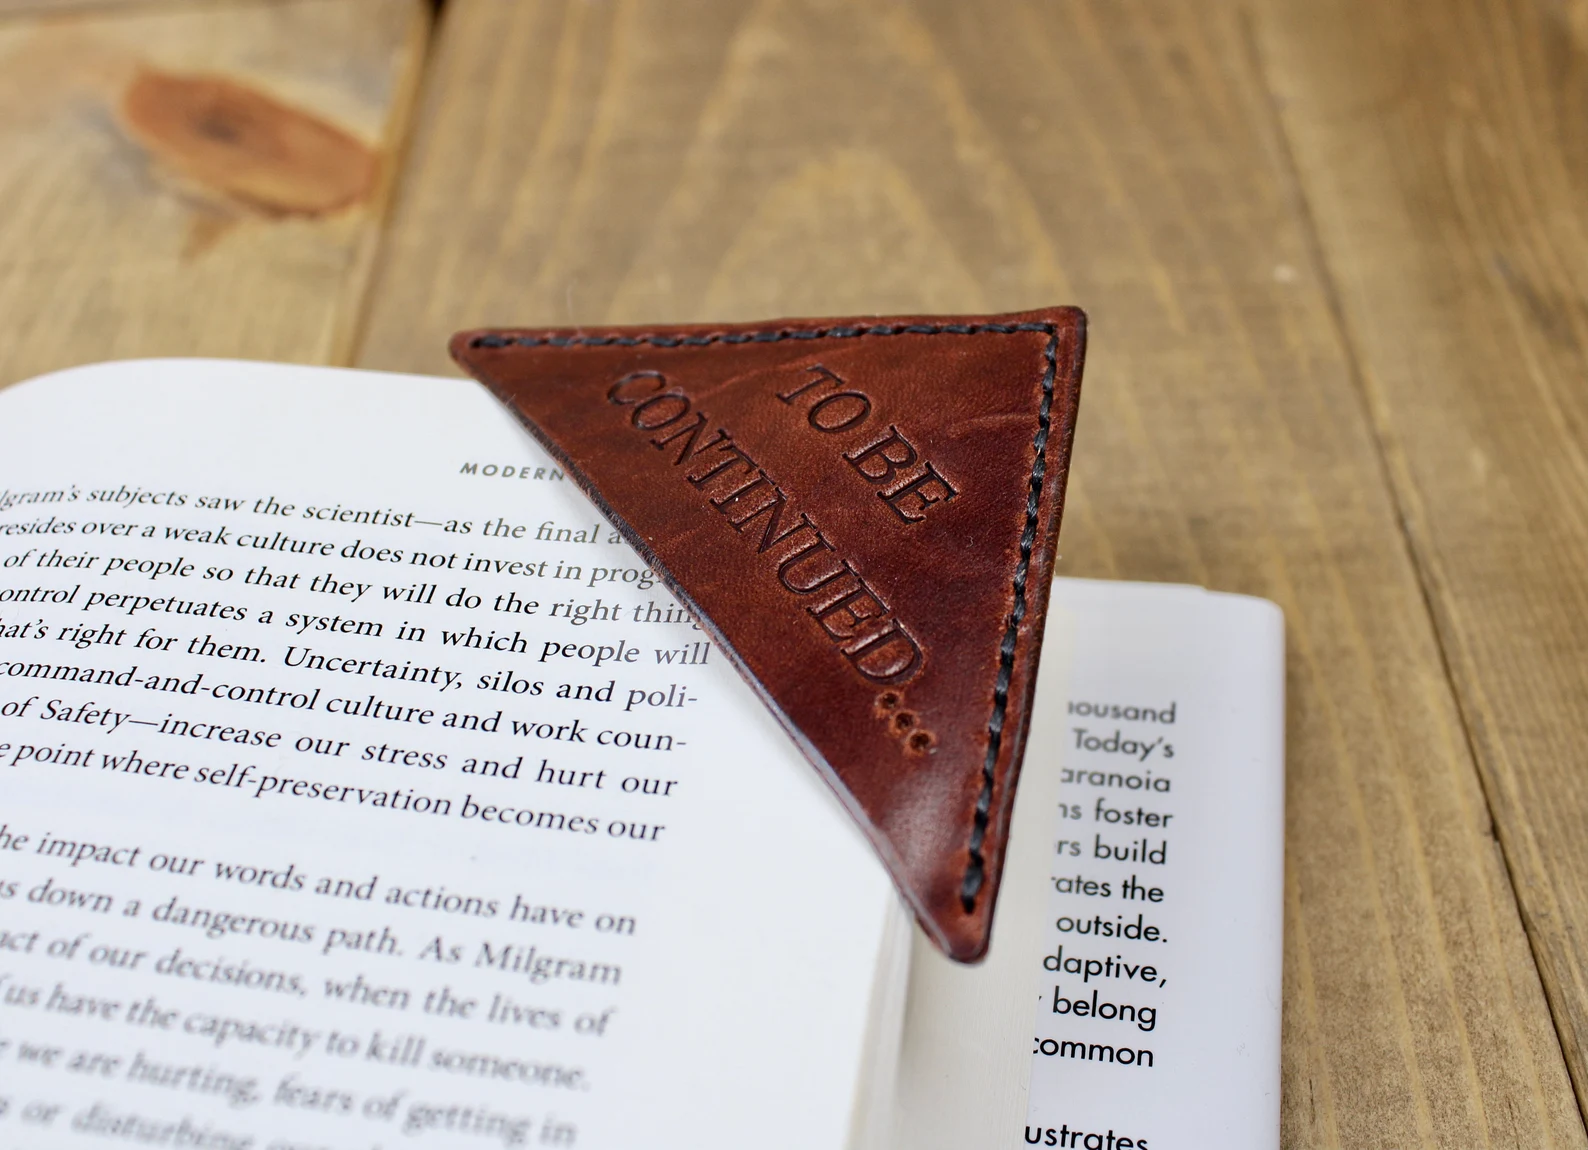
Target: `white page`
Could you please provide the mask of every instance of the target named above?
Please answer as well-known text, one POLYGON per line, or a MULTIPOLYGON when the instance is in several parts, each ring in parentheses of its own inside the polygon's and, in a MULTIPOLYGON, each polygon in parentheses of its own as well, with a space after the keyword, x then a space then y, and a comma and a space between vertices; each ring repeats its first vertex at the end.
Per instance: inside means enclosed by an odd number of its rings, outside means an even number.
POLYGON ((899 907, 880 864, 786 736, 633 554, 484 391, 471 382, 212 361, 152 361, 72 370, 0 393, 0 1141, 55 1146, 139 1144, 229 1147, 515 1146, 842 1147, 857 1122, 861 1061, 880 1038, 870 1017, 899 907))
POLYGON ((1183 587, 1059 580, 1053 597, 1074 620, 1074 652, 1062 701, 1063 736, 1053 750, 1061 774, 1043 959, 1032 1050, 1029 1111, 1024 1136, 1004 1143, 1104 1150, 1269 1150, 1278 1145, 1283 896, 1284 664, 1282 615, 1269 601, 1183 587))
POLYGON ((1061 1146, 1086 1150, 1268 1150, 1278 1144, 1283 847, 1283 622, 1271 602, 1191 587, 1056 579, 1053 586, 1042 670, 991 951, 982 968, 947 969, 918 939, 901 1070, 899 1148, 953 1150, 966 1146, 1061 1146), (1095 919, 1132 924, 1139 913, 1154 939, 1095 939, 1095 919), (1144 859, 1098 859, 1098 837, 1119 848, 1148 838, 1144 859), (1137 829, 1113 820, 1138 810, 1158 817, 1137 829), (1097 703, 1139 709, 1098 716, 1083 713, 1097 703), (1121 883, 1130 879, 1146 889, 1135 898, 1121 898, 1121 883))

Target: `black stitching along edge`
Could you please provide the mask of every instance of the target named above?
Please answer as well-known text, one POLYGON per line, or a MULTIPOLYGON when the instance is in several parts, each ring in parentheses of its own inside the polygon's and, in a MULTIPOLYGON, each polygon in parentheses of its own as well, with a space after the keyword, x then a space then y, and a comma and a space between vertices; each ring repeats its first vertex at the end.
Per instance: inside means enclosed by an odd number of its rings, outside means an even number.
POLYGON ((710 333, 696 336, 479 336, 470 341, 470 348, 499 349, 512 346, 569 348, 654 346, 659 348, 704 347, 717 343, 731 344, 876 336, 1008 334, 1038 331, 1048 334, 1038 413, 1038 426, 1032 442, 1034 457, 1029 483, 1026 520, 1019 542, 1019 558, 1013 580, 1013 604, 1000 648, 999 670, 995 679, 993 706, 988 723, 988 747, 982 771, 982 788, 974 808, 967 865, 959 896, 965 913, 972 914, 985 879, 984 846, 995 782, 995 768, 1000 751, 1019 628, 1026 614, 1026 590, 1040 507, 1040 496, 1046 473, 1046 450, 1051 427, 1051 409, 1057 370, 1058 324, 1029 322, 1015 324, 928 324, 843 326, 805 330, 779 329, 745 332, 710 333))

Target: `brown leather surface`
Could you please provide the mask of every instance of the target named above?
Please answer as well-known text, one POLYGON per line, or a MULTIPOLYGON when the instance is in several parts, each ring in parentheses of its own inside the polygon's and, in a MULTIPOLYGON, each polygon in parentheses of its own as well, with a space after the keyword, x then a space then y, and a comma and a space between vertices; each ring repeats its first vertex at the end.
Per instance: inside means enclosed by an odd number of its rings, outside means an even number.
POLYGON ((464 332, 451 341, 454 357, 509 405, 638 549, 729 655, 860 821, 930 936, 953 958, 972 962, 986 952, 1031 704, 1075 419, 1085 332, 1081 311, 1063 308, 1000 316, 778 321, 746 325, 464 332))

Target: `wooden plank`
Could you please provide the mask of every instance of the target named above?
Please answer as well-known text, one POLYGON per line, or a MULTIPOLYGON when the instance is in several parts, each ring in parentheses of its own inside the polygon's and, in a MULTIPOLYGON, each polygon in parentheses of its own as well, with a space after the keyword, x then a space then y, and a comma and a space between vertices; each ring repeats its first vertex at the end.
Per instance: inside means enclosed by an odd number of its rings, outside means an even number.
POLYGON ((283 3, 0 19, 0 309, 8 336, 0 345, 0 384, 76 363, 127 356, 212 355, 307 361, 335 360, 345 349, 378 235, 391 142, 398 138, 422 53, 429 10, 417 0, 291 0, 283 3))
POLYGON ((1588 340, 1588 173, 1581 108, 1588 91, 1588 8, 1523 0, 1412 0, 1387 6, 1368 0, 1272 0, 1262 6, 1257 39, 1294 150, 1399 502, 1435 616, 1580 1099, 1588 1102, 1588 949, 1580 930, 1588 912, 1588 788, 1583 787, 1583 730, 1588 721, 1588 388, 1583 387, 1588 340))
POLYGON ((104 9, 127 9, 137 7, 148 8, 158 6, 171 7, 179 5, 185 7, 225 3, 229 0, 0 0, 0 16, 28 13, 46 14, 91 12, 104 9))
POLYGON ((1063 549, 1065 573, 1191 582, 1270 596, 1286 609, 1291 645, 1284 1100, 1286 1146, 1585 1146, 1584 1133, 1429 618, 1242 22, 1223 7, 1191 11, 1174 0, 1032 0, 990 8, 947 0, 646 5, 457 0, 449 7, 358 361, 374 367, 445 371, 444 342, 451 329, 486 324, 728 319, 857 311, 954 311, 1078 302, 1091 309, 1093 340, 1063 549))

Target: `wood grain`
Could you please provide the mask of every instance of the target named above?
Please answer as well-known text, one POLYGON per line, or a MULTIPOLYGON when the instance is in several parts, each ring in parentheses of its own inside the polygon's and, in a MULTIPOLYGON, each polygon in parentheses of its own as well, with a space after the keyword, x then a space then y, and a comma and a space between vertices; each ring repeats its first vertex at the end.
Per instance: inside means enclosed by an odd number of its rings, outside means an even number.
POLYGON ((212 355, 321 362, 343 357, 379 231, 388 159, 406 121, 428 23, 428 8, 417 0, 290 0, 280 3, 0 18, 0 308, 8 336, 0 346, 0 384, 76 363, 131 356, 212 355))
POLYGON ((1160 0, 1072 0, 1000 4, 810 0, 652 5, 457 0, 449 6, 358 357, 363 366, 446 371, 445 336, 463 326, 757 318, 781 314, 1009 309, 1076 301, 1092 312, 1092 346, 1063 546, 1064 573, 1189 582, 1272 597, 1286 609, 1290 642, 1284 1145, 1583 1147, 1587 1142, 1416 572, 1245 20, 1237 9, 1160 0))
POLYGON ((104 10, 182 6, 190 8, 199 6, 227 3, 231 0, 0 0, 0 16, 28 13, 48 14, 57 13, 72 13, 77 14, 104 10))
POLYGON ((1386 6, 1367 0, 1268 0, 1258 7, 1257 41, 1291 140, 1397 497, 1426 586, 1579 1095, 1588 1103, 1588 842, 1583 730, 1588 726, 1588 389, 1588 136, 1582 111, 1588 92, 1588 6, 1517 0, 1413 0, 1386 6))
POLYGON ((110 9, 127 9, 138 7, 169 6, 173 3, 185 3, 189 6, 210 3, 222 3, 226 0, 0 0, 0 16, 29 13, 45 14, 62 13, 79 13, 110 9))

